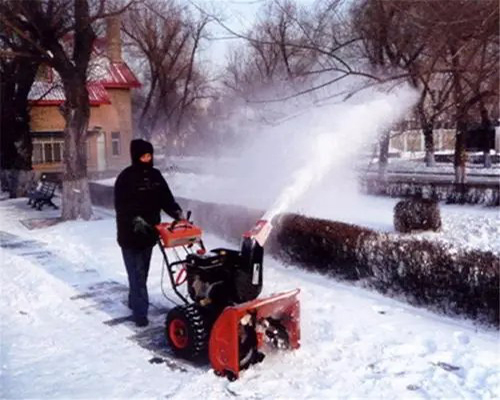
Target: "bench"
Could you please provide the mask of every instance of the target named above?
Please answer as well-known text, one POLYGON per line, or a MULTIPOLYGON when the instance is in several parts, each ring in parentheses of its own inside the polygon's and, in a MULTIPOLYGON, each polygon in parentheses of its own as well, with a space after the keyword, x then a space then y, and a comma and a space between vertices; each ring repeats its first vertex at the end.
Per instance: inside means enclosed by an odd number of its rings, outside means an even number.
POLYGON ((52 201, 55 191, 57 187, 57 182, 45 181, 39 181, 28 193, 28 205, 30 205, 38 210, 42 210, 42 207, 47 204, 51 206, 55 209, 59 209, 52 201))

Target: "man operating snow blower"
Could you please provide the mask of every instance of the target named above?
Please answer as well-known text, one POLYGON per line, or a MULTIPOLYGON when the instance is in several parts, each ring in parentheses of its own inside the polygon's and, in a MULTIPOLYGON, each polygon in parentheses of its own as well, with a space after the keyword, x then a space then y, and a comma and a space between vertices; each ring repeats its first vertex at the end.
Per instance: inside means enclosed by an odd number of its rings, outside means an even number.
POLYGON ((300 345, 300 306, 298 298, 299 289, 259 298, 263 284, 264 245, 272 229, 271 221, 264 219, 258 221, 253 228, 242 234, 240 249, 217 248, 207 251, 202 240, 202 229, 190 221, 190 211, 186 219, 159 171, 153 168, 153 148, 151 144, 142 140, 134 140, 131 144, 132 165, 124 170, 117 179, 115 186, 115 206, 117 215, 118 241, 121 247, 130 283, 129 305, 132 309, 135 322, 139 326, 147 326, 148 296, 146 284, 153 245, 157 243, 161 251, 172 288, 183 304, 178 304, 166 314, 165 333, 167 341, 175 355, 190 360, 208 356, 214 372, 231 380, 237 379, 241 371, 264 359, 265 352, 274 349, 297 349, 300 345), (174 218, 173 222, 161 223, 160 216, 161 209, 174 218))
POLYGON ((114 195, 117 225, 117 239, 121 249, 128 276, 129 286, 128 304, 133 313, 133 318, 137 326, 142 327, 148 325, 148 301, 147 280, 153 247, 157 242, 158 235, 153 227, 161 222, 160 211, 164 210, 167 214, 176 220, 184 219, 181 208, 176 202, 167 183, 158 169, 153 168, 153 147, 151 143, 140 139, 131 140, 130 149, 132 164, 121 172, 116 181, 114 189, 114 195))

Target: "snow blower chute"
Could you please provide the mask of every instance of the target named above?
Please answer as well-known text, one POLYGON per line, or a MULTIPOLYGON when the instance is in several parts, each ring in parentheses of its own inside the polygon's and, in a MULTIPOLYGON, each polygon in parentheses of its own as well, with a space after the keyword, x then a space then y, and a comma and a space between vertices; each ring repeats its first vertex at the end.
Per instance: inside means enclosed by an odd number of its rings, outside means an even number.
POLYGON ((233 380, 238 378, 240 371, 264 359, 266 351, 273 348, 296 349, 300 346, 300 337, 298 289, 258 299, 263 283, 263 247, 272 228, 270 222, 263 220, 258 221, 254 228, 244 234, 240 250, 217 248, 207 252, 202 241, 202 230, 189 222, 189 213, 187 220, 163 223, 156 226, 159 233, 159 243, 173 290, 185 304, 171 308, 166 319, 165 334, 170 347, 177 356, 193 360, 207 355, 216 374, 233 380), (166 249, 171 249, 177 259, 172 262, 168 258, 166 249))

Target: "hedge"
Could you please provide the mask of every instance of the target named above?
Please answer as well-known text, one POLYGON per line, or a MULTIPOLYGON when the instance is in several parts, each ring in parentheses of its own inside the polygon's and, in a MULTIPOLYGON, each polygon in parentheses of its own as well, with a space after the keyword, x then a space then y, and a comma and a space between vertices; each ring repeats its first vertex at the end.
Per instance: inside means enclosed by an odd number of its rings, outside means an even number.
POLYGON ((276 250, 279 257, 292 264, 299 265, 303 268, 324 273, 335 277, 352 280, 359 280, 365 285, 374 288, 383 293, 404 295, 406 300, 411 304, 431 306, 448 314, 463 314, 478 320, 499 325, 499 259, 494 253, 477 250, 462 250, 441 243, 416 239, 406 235, 381 233, 353 225, 290 214, 282 218, 276 237, 277 243, 276 250))

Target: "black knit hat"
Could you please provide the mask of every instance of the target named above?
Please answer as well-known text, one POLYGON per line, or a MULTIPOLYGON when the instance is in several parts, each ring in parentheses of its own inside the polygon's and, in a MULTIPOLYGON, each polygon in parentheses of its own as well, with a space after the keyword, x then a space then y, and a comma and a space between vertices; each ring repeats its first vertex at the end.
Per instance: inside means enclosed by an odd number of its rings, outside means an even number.
POLYGON ((153 154, 153 147, 151 143, 141 139, 135 139, 131 141, 130 146, 130 152, 131 156, 132 164, 136 164, 140 162, 140 157, 145 154, 149 152, 152 156, 153 154))

